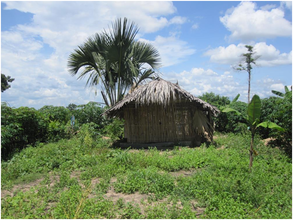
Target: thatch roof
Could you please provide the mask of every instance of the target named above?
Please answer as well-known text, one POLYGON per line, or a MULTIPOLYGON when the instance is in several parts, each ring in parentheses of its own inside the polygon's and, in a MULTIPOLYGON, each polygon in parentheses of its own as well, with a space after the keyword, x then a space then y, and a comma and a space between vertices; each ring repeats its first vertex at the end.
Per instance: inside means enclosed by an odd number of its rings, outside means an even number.
POLYGON ((123 107, 130 103, 134 103, 136 105, 146 105, 157 104, 165 106, 169 105, 171 101, 185 102, 189 102, 202 109, 203 110, 210 110, 213 115, 217 116, 220 112, 217 108, 202 100, 196 97, 184 90, 179 87, 179 85, 170 82, 159 78, 139 87, 130 94, 129 94, 122 100, 118 102, 104 113, 106 115, 112 117, 116 115, 123 107))

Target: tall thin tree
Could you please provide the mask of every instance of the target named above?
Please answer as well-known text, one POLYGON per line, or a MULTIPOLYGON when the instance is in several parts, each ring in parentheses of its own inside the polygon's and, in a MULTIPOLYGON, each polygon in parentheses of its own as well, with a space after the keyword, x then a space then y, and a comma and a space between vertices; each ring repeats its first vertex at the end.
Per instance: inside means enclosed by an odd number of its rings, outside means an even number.
POLYGON ((247 45, 244 46, 248 49, 248 53, 245 53, 241 55, 245 58, 245 64, 244 66, 241 62, 236 69, 239 71, 247 71, 248 75, 248 104, 250 103, 250 99, 251 81, 251 70, 253 69, 252 64, 256 64, 255 61, 260 57, 256 57, 254 56, 255 52, 253 50, 253 46, 247 45))

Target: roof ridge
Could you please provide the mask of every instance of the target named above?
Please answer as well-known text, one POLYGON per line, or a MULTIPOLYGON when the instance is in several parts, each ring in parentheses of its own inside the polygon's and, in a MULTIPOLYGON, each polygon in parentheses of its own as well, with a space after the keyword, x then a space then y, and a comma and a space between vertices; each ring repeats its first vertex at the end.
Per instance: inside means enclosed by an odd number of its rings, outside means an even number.
POLYGON ((194 96, 190 93, 183 89, 178 85, 159 77, 154 80, 135 89, 131 94, 127 94, 122 100, 118 102, 109 109, 103 114, 107 115, 119 110, 124 106, 131 102, 135 102, 135 104, 140 105, 144 105, 144 104, 148 105, 154 103, 161 104, 165 106, 170 104, 171 100, 178 99, 180 100, 185 98, 189 101, 201 104, 203 109, 210 110, 214 115, 218 115, 220 111, 214 106, 194 96))

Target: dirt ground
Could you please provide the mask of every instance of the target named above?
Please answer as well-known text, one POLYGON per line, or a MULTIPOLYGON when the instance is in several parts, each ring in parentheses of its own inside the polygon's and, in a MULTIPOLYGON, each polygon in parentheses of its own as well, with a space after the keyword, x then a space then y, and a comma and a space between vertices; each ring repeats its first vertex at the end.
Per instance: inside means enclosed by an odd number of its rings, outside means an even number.
MULTIPOLYGON (((168 203, 168 198, 163 199, 155 202, 148 202, 148 198, 153 195, 149 194, 141 194, 137 192, 130 194, 116 193, 114 190, 113 184, 117 181, 117 177, 113 177, 110 181, 111 187, 104 196, 105 199, 108 199, 116 203, 119 199, 123 199, 126 203, 131 202, 138 205, 140 208, 143 215, 145 209, 150 206, 156 206, 160 203, 167 203, 167 207, 172 207, 172 201, 168 203)), ((44 178, 39 179, 28 183, 14 185, 11 190, 1 190, 1 198, 8 196, 14 197, 19 191, 25 192, 34 189, 37 194, 37 186, 41 185, 44 178)), ((195 168, 194 170, 185 171, 181 170, 176 172, 170 172, 171 175, 175 177, 184 176, 189 176, 196 172, 195 168)), ((204 213, 204 208, 197 207, 197 203, 194 199, 191 202, 193 209, 197 214, 195 215, 199 216, 204 213)), ((60 176, 54 175, 50 173, 50 185, 47 187, 53 187, 60 180, 60 176)), ((79 177, 80 177, 81 172, 73 171, 70 176, 72 178, 76 178, 80 184, 84 188, 85 186, 81 182, 79 177)), ((93 178, 91 181, 92 188, 100 182, 100 178, 93 178)), ((176 205, 180 209, 184 208, 179 200, 176 205)), ((96 196, 93 191, 88 196, 88 198, 92 198, 96 196)))

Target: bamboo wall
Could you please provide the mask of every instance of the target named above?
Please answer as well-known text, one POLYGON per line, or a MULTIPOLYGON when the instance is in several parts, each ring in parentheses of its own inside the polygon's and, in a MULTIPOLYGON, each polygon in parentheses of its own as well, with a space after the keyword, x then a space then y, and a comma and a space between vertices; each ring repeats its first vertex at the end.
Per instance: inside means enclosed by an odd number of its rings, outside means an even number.
POLYGON ((193 131, 192 120, 193 113, 196 109, 184 104, 180 103, 175 104, 171 105, 164 108, 162 105, 138 106, 136 108, 134 104, 130 104, 124 108, 124 113, 125 125, 124 129, 125 137, 129 143, 145 143, 160 142, 179 141, 183 141, 200 140, 201 137, 193 131))

